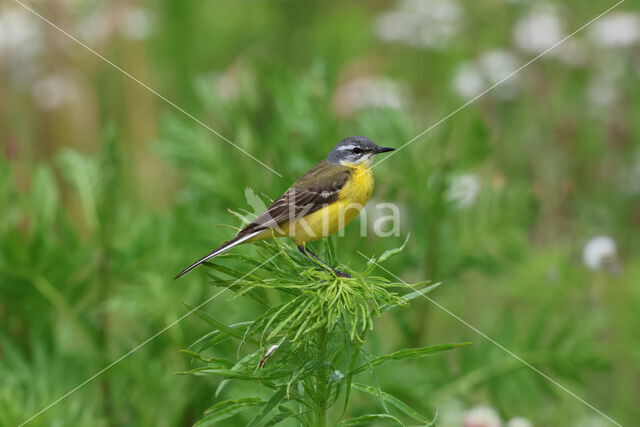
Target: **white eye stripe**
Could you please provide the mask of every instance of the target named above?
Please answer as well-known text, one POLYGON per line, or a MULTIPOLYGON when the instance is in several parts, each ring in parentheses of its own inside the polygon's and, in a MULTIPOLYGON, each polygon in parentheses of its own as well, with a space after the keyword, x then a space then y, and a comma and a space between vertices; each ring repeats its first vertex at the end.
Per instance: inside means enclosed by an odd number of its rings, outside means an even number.
POLYGON ((354 145, 344 145, 346 146, 341 146, 337 148, 338 151, 342 151, 351 150, 357 146, 354 145))

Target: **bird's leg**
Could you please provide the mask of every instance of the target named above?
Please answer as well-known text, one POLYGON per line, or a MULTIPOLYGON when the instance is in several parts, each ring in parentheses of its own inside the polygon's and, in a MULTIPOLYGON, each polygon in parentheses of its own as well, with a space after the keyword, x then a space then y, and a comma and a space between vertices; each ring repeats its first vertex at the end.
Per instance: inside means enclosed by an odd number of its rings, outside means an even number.
POLYGON ((319 262, 323 267, 337 276, 340 277, 350 278, 351 276, 350 274, 339 271, 334 268, 325 262, 316 255, 310 250, 306 248, 304 244, 297 246, 298 250, 303 254, 312 258, 319 262))

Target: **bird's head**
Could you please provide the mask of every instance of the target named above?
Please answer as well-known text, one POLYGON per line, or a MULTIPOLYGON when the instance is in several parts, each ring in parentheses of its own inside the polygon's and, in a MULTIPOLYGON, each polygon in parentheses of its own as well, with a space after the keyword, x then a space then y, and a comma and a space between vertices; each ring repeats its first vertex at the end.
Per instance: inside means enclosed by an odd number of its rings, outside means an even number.
POLYGON ((394 148, 386 147, 382 147, 365 137, 361 136, 354 136, 346 138, 337 144, 329 153, 327 157, 327 161, 332 164, 360 164, 364 162, 369 162, 372 156, 378 154, 395 150, 394 148))

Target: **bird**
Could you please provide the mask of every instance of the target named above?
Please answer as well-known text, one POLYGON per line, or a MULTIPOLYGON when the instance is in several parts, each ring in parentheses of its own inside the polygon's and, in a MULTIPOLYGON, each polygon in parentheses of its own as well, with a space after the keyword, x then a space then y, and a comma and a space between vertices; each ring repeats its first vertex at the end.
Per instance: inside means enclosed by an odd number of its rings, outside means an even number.
POLYGON ((327 270, 339 277, 350 277, 350 275, 334 268, 314 254, 305 244, 328 236, 342 229, 357 216, 372 194, 374 181, 371 165, 372 157, 378 154, 394 151, 394 148, 380 146, 364 136, 353 136, 344 139, 334 146, 325 158, 305 173, 261 214, 254 220, 239 231, 235 237, 193 263, 175 276, 176 279, 186 274, 201 264, 238 245, 278 237, 290 237, 294 242, 301 253, 316 260, 327 270))

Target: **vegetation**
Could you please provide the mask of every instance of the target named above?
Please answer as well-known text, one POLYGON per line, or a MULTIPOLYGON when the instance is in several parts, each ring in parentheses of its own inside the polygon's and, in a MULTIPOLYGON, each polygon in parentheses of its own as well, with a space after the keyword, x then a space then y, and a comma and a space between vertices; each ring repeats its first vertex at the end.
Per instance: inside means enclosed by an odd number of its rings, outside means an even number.
POLYGON ((363 347, 367 335, 373 328, 373 319, 383 312, 404 305, 434 289, 438 285, 413 287, 402 283, 391 283, 383 278, 368 276, 377 264, 398 251, 388 251, 378 259, 372 260, 364 273, 353 273, 351 278, 338 277, 312 264, 294 248, 276 243, 263 245, 256 258, 236 255, 231 256, 254 268, 249 274, 215 264, 210 264, 217 274, 208 274, 214 285, 234 292, 234 297, 246 296, 266 310, 255 320, 226 325, 203 312, 196 312, 212 329, 186 351, 202 365, 183 373, 224 377, 215 392, 218 396, 229 381, 250 381, 260 384, 272 392, 266 400, 259 397, 242 397, 218 402, 205 412, 205 417, 196 425, 212 425, 249 408, 261 408, 248 425, 274 425, 289 419, 311 426, 337 425, 347 409, 352 388, 379 399, 385 412, 343 419, 340 425, 361 425, 380 419, 394 421, 402 425, 402 421, 391 413, 388 406, 420 423, 433 424, 428 419, 395 397, 384 392, 378 387, 353 382, 359 374, 390 362, 417 359, 466 344, 450 344, 404 349, 379 357, 370 356, 363 347), (204 352, 231 340, 247 353, 236 362, 218 357, 205 357, 204 352), (342 398, 341 415, 334 415, 331 410, 342 398), (263 279, 251 273, 259 268, 267 273, 263 279), (405 287, 411 290, 400 297, 399 292, 405 287), (220 274, 231 277, 224 280, 220 274))
POLYGON ((623 426, 639 420, 637 312, 640 308, 640 249, 639 98, 637 6, 627 1, 466 108, 456 111, 476 94, 613 5, 612 1, 557 1, 447 0, 348 2, 184 2, 159 0, 155 2, 29 2, 30 6, 184 110, 180 111, 11 1, 0 8, 0 425, 17 425, 39 414, 26 425, 190 425, 225 415, 216 426, 283 420, 282 425, 358 419, 364 424, 414 423, 458 426, 479 406, 487 407, 504 422, 522 416, 535 425, 612 425, 610 421, 470 328, 474 327, 623 426), (175 282, 171 278, 185 266, 233 235, 231 210, 254 212, 252 200, 276 197, 342 138, 360 133, 385 146, 401 146, 428 129, 426 133, 375 167, 376 187, 367 217, 375 218, 377 202, 393 202, 400 208, 400 234, 387 237, 361 236, 358 221, 328 241, 310 245, 355 275, 351 280, 333 279, 281 241, 268 246, 246 245, 175 282), (444 343, 474 344, 428 357, 376 365, 379 357, 419 355, 444 343), (403 251, 374 266, 367 260, 407 241, 403 251), (283 176, 278 176, 202 125, 203 123, 283 176), (403 304, 416 290, 431 291, 403 304), (362 308, 345 315, 337 306, 362 308), (273 345, 278 348, 258 366, 273 345), (540 40, 540 22, 548 23, 540 40))

